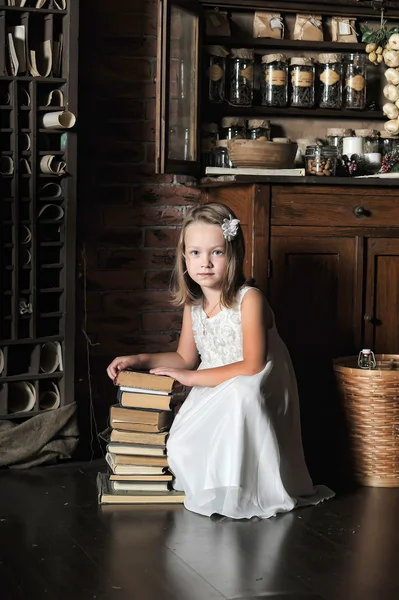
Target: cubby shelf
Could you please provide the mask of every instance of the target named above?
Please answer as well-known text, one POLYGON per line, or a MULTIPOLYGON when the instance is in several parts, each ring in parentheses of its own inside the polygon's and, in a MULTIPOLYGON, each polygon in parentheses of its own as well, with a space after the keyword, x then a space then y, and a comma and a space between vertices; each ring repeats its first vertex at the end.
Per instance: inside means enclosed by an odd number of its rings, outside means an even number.
MULTIPOLYGON (((55 385, 60 398, 53 409, 74 401, 74 373, 75 251, 76 225, 71 219, 76 213, 77 129, 48 129, 43 127, 43 114, 68 110, 77 116, 78 55, 77 51, 79 0, 68 0, 66 10, 57 10, 54 0, 48 0, 44 8, 5 6, 5 0, 0 0, 0 113, 1 157, 9 172, 0 176, 0 369, 0 419, 30 417, 45 411, 38 399, 47 385, 55 385), (40 53, 43 41, 49 40, 54 59, 57 41, 62 45, 60 62, 53 61, 50 76, 32 76, 27 69, 14 74, 19 67, 9 51, 8 36, 16 26, 20 26, 19 35, 24 34, 27 56, 32 49, 40 53), (66 162, 68 176, 42 172, 42 156, 51 155, 66 162), (22 383, 27 394, 33 385, 36 401, 23 411, 16 407, 15 398, 22 383), (56 354, 61 363, 53 370, 46 370, 41 361, 42 355, 46 350, 56 354), (50 205, 50 212, 39 213, 46 205, 50 205), (60 219, 42 217, 58 215, 60 219), (61 106, 53 106, 57 99, 61 106), (64 135, 68 140, 64 148, 64 135), (57 89, 63 94, 53 94, 57 89)), ((42 69, 42 61, 37 56, 37 64, 42 69)))

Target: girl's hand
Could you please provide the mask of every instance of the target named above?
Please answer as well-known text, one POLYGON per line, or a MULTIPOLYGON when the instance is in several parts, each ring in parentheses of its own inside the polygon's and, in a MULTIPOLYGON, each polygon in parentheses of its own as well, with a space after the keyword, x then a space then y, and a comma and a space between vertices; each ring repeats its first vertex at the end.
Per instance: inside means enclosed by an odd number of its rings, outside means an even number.
POLYGON ((177 381, 183 385, 190 387, 192 386, 192 377, 193 371, 185 369, 181 369, 162 367, 158 367, 150 370, 150 374, 160 375, 164 375, 173 378, 177 381))
POLYGON ((128 368, 133 367, 139 363, 139 359, 137 355, 127 355, 129 356, 116 357, 110 364, 107 369, 107 373, 110 379, 114 381, 119 372, 128 368))

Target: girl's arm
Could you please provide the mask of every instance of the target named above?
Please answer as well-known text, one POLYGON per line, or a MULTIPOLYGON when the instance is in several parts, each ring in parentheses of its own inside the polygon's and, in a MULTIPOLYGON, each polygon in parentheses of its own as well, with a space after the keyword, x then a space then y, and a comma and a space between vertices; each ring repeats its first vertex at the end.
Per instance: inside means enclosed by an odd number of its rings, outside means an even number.
POLYGON ((198 355, 192 331, 191 316, 191 306, 185 306, 183 314, 183 319, 182 328, 177 351, 164 353, 152 354, 143 354, 124 356, 115 358, 107 368, 107 372, 110 378, 114 380, 119 371, 129 368, 143 369, 153 369, 162 366, 173 369, 180 369, 189 370, 194 369, 198 362, 198 355))
POLYGON ((243 340, 243 360, 229 365, 196 371, 181 371, 177 369, 157 368, 152 371, 157 374, 170 375, 186 386, 197 386, 214 387, 227 380, 237 376, 253 375, 260 372, 266 364, 267 352, 267 330, 270 325, 269 321, 271 317, 263 296, 258 290, 252 289, 245 294, 241 306, 241 316, 243 340))

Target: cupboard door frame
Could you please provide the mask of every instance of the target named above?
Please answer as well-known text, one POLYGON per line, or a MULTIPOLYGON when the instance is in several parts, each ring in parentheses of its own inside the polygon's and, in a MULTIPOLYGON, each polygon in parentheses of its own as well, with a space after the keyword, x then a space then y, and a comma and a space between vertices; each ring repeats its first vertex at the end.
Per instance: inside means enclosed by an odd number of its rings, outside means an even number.
POLYGON ((200 160, 200 107, 201 57, 200 52, 203 23, 203 10, 199 0, 158 0, 157 63, 156 86, 156 121, 155 144, 156 151, 155 162, 155 172, 159 174, 170 173, 187 174, 199 176, 201 167, 200 160), (197 19, 197 38, 194 42, 197 62, 196 69, 196 75, 194 95, 196 103, 195 117, 194 122, 190 128, 196 132, 196 161, 177 160, 168 158, 169 146, 168 140, 169 122, 169 103, 170 75, 169 71, 171 38, 171 13, 172 7, 178 7, 194 15, 197 19))

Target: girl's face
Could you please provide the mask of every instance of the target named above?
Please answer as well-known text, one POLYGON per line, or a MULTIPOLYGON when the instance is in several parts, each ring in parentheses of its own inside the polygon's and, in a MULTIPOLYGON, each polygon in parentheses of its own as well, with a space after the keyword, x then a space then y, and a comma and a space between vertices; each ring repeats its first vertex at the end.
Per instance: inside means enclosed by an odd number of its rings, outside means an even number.
POLYGON ((185 257, 187 270, 190 277, 203 288, 221 289, 222 282, 227 263, 225 251, 225 241, 222 230, 220 226, 199 222, 190 224, 187 228, 185 235, 185 257))

